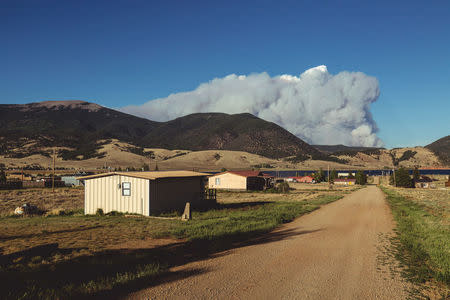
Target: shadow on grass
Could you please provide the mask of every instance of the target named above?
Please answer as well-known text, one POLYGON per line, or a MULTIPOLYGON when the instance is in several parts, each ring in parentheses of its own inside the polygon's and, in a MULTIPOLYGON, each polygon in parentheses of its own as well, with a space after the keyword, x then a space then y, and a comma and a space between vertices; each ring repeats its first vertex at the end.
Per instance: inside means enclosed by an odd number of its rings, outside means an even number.
POLYGON ((238 209, 253 208, 271 203, 275 203, 272 201, 256 201, 254 202, 245 202, 225 203, 219 203, 215 204, 214 208, 218 210, 227 209, 238 209))
POLYGON ((188 263, 220 256, 228 255, 227 250, 248 246, 275 242, 292 238, 300 235, 312 233, 321 230, 305 231, 297 229, 284 229, 265 234, 261 232, 233 235, 210 241, 201 240, 171 244, 148 249, 132 249, 110 250, 96 253, 90 256, 81 256, 68 261, 59 262, 52 264, 42 264, 36 267, 26 266, 27 259, 16 262, 17 258, 25 256, 29 258, 37 256, 45 257, 55 253, 67 253, 76 249, 69 249, 59 248, 57 244, 49 244, 10 254, 6 256, 1 256, 0 280, 6 289, 2 288, 0 292, 0 298, 16 298, 20 297, 29 298, 84 298, 88 297, 109 299, 122 297, 136 291, 158 285, 162 283, 176 281, 185 278, 199 275, 209 271, 208 269, 196 269, 184 270, 173 272, 168 270, 173 267, 182 266, 188 263), (113 281, 124 274, 139 273, 141 268, 150 264, 158 266, 158 270, 151 274, 132 277, 125 280, 117 280, 106 288, 98 287, 104 282, 113 281), (88 284, 91 280, 93 286, 92 290, 81 289, 78 287, 88 284))
POLYGON ((6 236, 7 237, 0 236, 0 241, 7 241, 15 239, 24 238, 31 238, 36 237, 47 236, 52 234, 67 233, 77 232, 86 231, 98 228, 105 227, 101 225, 95 225, 97 226, 92 226, 81 228, 71 229, 52 231, 44 231, 40 233, 28 234, 24 235, 6 236))

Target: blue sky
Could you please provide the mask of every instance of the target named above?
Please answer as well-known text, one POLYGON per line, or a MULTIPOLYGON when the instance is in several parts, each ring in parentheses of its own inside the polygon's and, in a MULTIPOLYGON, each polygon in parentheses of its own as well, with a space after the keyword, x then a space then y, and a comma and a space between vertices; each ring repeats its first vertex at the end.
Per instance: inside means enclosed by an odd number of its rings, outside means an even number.
POLYGON ((444 1, 357 1, 100 1, 0 1, 0 103, 26 103, 44 100, 79 99, 95 102, 110 107, 138 105, 155 98, 165 97, 172 93, 193 90, 201 83, 233 73, 240 74, 267 72, 272 76, 287 73, 295 76, 312 67, 326 65, 330 73, 335 74, 344 70, 361 72, 379 79, 380 97, 372 106, 372 114, 379 128, 378 135, 388 147, 425 145, 450 133, 449 117, 450 113, 450 1, 444 1))

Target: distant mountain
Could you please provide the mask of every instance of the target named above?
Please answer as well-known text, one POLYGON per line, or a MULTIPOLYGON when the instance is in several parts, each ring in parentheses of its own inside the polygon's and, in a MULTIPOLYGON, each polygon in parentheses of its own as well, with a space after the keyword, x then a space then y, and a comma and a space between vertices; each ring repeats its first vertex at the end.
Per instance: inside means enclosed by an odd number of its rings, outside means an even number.
POLYGON ((195 150, 208 150, 212 149, 227 150, 239 150, 274 158, 301 155, 318 155, 319 151, 276 124, 262 120, 250 114, 241 114, 231 115, 220 113, 205 113, 188 115, 168 122, 155 122, 103 107, 96 104, 82 101, 48 101, 36 103, 18 105, 6 104, 0 105, 0 155, 23 157, 34 154, 49 155, 50 151, 49 147, 59 146, 68 148, 59 154, 66 159, 83 159, 99 156, 98 150, 101 146, 97 141, 111 139, 117 139, 141 147, 195 150), (27 152, 19 151, 23 145, 27 145, 27 152))
POLYGON ((347 146, 340 144, 338 145, 311 145, 320 151, 324 153, 329 154, 341 152, 358 152, 370 150, 383 149, 383 148, 372 147, 354 146, 347 146))
POLYGON ((182 117, 163 123, 158 127, 145 136, 144 140, 149 144, 151 143, 160 147, 170 149, 179 149, 200 150, 213 149, 245 151, 251 153, 259 154, 267 157, 276 158, 304 154, 312 155, 318 152, 317 150, 286 130, 274 123, 268 122, 247 113, 231 115, 220 113, 198 113, 182 117))
POLYGON ((447 136, 442 138, 424 147, 432 151, 440 160, 443 164, 450 165, 450 135, 447 136))

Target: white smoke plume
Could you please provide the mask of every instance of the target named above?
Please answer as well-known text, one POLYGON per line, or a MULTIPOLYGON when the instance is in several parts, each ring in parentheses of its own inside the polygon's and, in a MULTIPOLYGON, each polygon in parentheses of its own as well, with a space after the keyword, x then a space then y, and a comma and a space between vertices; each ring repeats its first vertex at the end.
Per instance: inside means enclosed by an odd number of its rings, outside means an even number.
POLYGON ((203 83, 193 91, 172 94, 165 98, 156 99, 139 106, 128 106, 120 109, 125 112, 157 121, 165 121, 196 112, 221 112, 233 114, 247 112, 266 120, 276 123, 307 142, 313 144, 342 144, 350 146, 383 146, 382 141, 376 136, 377 128, 370 111, 370 104, 376 101, 379 95, 379 88, 377 79, 360 72, 341 72, 336 75, 329 74, 326 66, 322 65, 308 70, 299 76, 285 75, 270 77, 267 73, 251 74, 247 76, 231 74, 223 78, 216 78, 207 83, 203 83))

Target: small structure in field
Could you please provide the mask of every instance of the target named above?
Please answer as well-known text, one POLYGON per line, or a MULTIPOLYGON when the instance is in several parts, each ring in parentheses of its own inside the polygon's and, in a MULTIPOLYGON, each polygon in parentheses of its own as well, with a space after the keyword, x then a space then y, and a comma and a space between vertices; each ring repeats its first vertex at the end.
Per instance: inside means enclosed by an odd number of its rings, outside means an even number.
POLYGON ((76 178, 80 176, 78 175, 62 175, 61 177, 61 181, 63 181, 66 187, 67 186, 78 186, 82 185, 80 180, 79 180, 76 178))
POLYGON ((334 179, 334 184, 339 185, 355 185, 356 181, 356 179, 334 179))
POLYGON ((182 212, 187 202, 193 207, 202 207, 208 204, 207 199, 205 199, 205 179, 209 174, 187 171, 152 171, 148 172, 115 172, 79 177, 78 179, 84 181, 85 189, 85 214, 95 214, 98 209, 102 209, 106 213, 113 211, 141 214, 147 216, 153 213, 176 210, 182 212))
POLYGON ((448 180, 449 181, 445 182, 445 187, 450 187, 450 175, 448 178, 448 180))
POLYGON ((227 172, 220 173, 213 176, 209 177, 209 188, 212 189, 239 190, 264 190, 273 187, 273 176, 266 175, 262 172, 258 171, 225 171, 227 172))
POLYGON ((415 180, 414 184, 416 188, 429 188, 436 187, 432 184, 433 180, 430 177, 426 176, 420 176, 420 178, 416 180, 415 180))
POLYGON ((293 177, 289 177, 285 180, 286 182, 303 183, 314 183, 314 181, 313 177, 309 176, 295 176, 293 177))
POLYGON ((302 176, 297 179, 297 182, 302 183, 315 183, 315 181, 313 177, 309 176, 302 176))
POLYGON ((337 173, 338 177, 339 178, 344 177, 355 176, 356 173, 354 172, 339 172, 337 173))
POLYGON ((34 180, 33 176, 29 175, 30 174, 25 174, 19 173, 15 172, 17 173, 12 173, 7 176, 7 179, 10 181, 32 181, 34 180))

